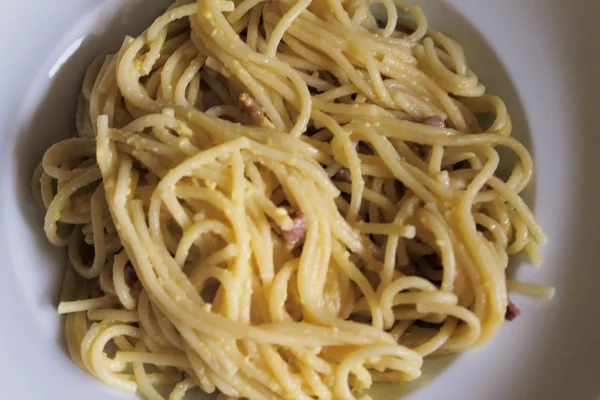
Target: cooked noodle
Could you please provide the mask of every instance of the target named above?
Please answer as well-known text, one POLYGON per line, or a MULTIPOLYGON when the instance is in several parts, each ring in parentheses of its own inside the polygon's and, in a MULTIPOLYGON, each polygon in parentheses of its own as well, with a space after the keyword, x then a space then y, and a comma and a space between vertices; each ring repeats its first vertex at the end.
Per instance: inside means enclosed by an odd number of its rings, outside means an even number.
MULTIPOLYGON (((537 261, 537 246, 547 239, 519 194, 532 179, 533 160, 523 145, 511 136, 512 122, 502 99, 488 93, 470 69, 459 44, 429 27, 419 7, 383 0, 387 24, 378 25, 366 0, 265 1, 261 0, 177 1, 138 38, 126 37, 118 54, 98 58, 88 69, 79 101, 76 136, 51 146, 34 175, 33 186, 47 210, 44 227, 49 242, 68 249, 68 264, 59 312, 66 314, 66 339, 73 360, 107 384, 151 399, 182 398, 196 386, 209 393, 218 391, 222 399, 352 399, 378 381, 395 382, 418 379, 425 356, 466 350, 490 341, 503 323, 508 304, 506 270, 510 256, 524 251, 537 261), (507 177, 498 177, 499 147, 509 148, 518 158, 507 177)), ((549 296, 552 292, 513 282, 515 288, 549 296)))

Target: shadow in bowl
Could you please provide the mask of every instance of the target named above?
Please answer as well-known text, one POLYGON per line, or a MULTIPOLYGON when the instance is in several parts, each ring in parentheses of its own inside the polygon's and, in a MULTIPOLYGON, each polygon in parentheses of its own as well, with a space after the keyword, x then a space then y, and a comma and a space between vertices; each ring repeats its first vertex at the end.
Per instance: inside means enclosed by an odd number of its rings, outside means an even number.
MULTIPOLYGON (((566 136, 573 148, 563 150, 567 156, 573 155, 571 168, 576 172, 569 183, 556 178, 554 182, 557 191, 568 191, 573 207, 554 211, 564 216, 568 223, 561 227, 566 233, 566 242, 554 244, 562 250, 554 261, 560 270, 555 276, 555 285, 559 286, 553 304, 551 324, 545 325, 545 330, 553 335, 540 335, 541 340, 533 345, 530 353, 542 356, 528 358, 527 369, 533 373, 527 378, 535 382, 548 382, 548 385, 528 385, 515 392, 520 398, 558 400, 565 399, 600 400, 600 382, 597 377, 600 366, 599 326, 600 304, 598 300, 598 283, 600 279, 600 269, 597 264, 600 233, 600 188, 598 184, 600 137, 598 130, 597 104, 600 85, 600 52, 597 40, 599 31, 596 17, 600 12, 600 2, 588 1, 577 7, 563 7, 567 11, 554 16, 554 20, 548 22, 550 26, 564 25, 577 28, 556 34, 556 49, 565 49, 559 66, 564 78, 563 86, 571 87, 569 91, 551 88, 555 82, 548 82, 550 95, 559 96, 566 107, 562 111, 569 114, 570 125, 559 134, 566 136), (568 378, 564 375, 567 368, 577 371, 568 378)), ((560 165, 566 161, 559 158, 554 161, 560 165)))

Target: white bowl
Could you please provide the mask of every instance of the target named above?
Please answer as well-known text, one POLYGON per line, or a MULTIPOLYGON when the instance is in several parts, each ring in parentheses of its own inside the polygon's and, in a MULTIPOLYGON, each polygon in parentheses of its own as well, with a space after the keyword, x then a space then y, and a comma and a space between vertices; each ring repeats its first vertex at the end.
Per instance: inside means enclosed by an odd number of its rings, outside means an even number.
MULTIPOLYGON (((440 399, 485 400, 526 399, 598 399, 600 395, 600 267, 597 261, 600 244, 600 133, 599 103, 600 83, 600 1, 580 0, 575 3, 562 0, 421 0, 432 25, 463 43, 471 66, 491 91, 504 97, 513 116, 517 136, 531 148, 536 164, 536 184, 526 197, 551 239, 541 252, 544 259, 542 270, 517 261, 519 279, 556 286, 557 296, 550 301, 514 296, 523 312, 521 318, 504 326, 493 343, 461 356, 428 361, 425 377, 415 385, 379 388, 382 399, 440 399)), ((0 30, 0 109, 2 166, 0 175, 2 280, 0 284, 0 352, 3 398, 26 399, 83 398, 87 400, 116 399, 127 396, 98 382, 71 362, 63 346, 60 318, 56 313, 57 298, 64 267, 64 254, 47 243, 42 230, 42 217, 29 192, 30 175, 46 148, 59 139, 73 135, 75 102, 87 64, 101 51, 115 50, 126 34, 138 34, 163 9, 169 1, 131 0, 22 0, 4 8, 0 30)))

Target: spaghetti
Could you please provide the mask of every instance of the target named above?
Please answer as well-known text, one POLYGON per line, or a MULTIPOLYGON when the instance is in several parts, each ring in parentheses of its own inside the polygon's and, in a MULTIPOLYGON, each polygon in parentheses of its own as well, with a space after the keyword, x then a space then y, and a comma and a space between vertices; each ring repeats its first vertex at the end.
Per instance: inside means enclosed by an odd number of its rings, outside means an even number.
MULTIPOLYGON (((533 161, 525 147, 511 136, 511 120, 502 99, 488 93, 469 67, 459 44, 431 28, 419 8, 381 0, 388 21, 381 26, 371 12, 371 1, 312 0, 290 1, 238 0, 177 1, 139 37, 126 37, 118 53, 97 58, 88 69, 79 100, 76 136, 51 146, 34 175, 33 187, 46 209, 44 228, 50 243, 68 249, 68 262, 59 313, 66 314, 67 347, 74 361, 107 384, 154 399, 182 399, 196 386, 223 399, 352 399, 376 382, 399 382, 419 379, 424 356, 467 350, 491 340, 504 321, 508 303, 505 271, 510 256, 524 251, 537 260, 537 246, 547 239, 519 194, 532 179, 533 161), (504 179, 495 175, 500 163, 499 147, 509 148, 519 159, 504 179), (483 116, 494 117, 485 125, 483 116)), ((536 294, 551 295, 550 290, 535 286, 536 294)), ((528 285, 512 283, 517 289, 526 290, 528 285)))

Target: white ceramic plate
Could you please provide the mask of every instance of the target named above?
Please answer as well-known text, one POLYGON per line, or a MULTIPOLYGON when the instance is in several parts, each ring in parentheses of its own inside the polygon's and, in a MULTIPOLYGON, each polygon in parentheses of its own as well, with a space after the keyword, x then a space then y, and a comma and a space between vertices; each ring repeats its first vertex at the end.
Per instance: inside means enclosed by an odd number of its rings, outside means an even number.
MULTIPOLYGON (((598 260, 600 241, 600 99, 600 0, 421 0, 432 24, 462 42, 473 68, 491 90, 506 99, 516 126, 516 135, 530 146, 536 160, 536 183, 527 198, 552 241, 543 248, 544 267, 538 270, 523 264, 516 273, 522 279, 556 286, 557 294, 551 302, 514 295, 522 311, 522 317, 505 326, 493 343, 454 359, 443 359, 432 363, 420 385, 385 391, 381 399, 397 399, 404 393, 409 400, 436 399, 486 400, 557 399, 597 400, 600 396, 600 267, 598 260)), ((32 170, 49 144, 73 134, 75 102, 85 68, 97 52, 115 49, 125 34, 138 34, 165 6, 166 0, 21 0, 4 6, 0 19, 0 164, 0 248, 2 272, 0 276, 0 368, 2 399, 121 399, 127 396, 98 382, 71 362, 63 346, 60 320, 55 311, 65 255, 47 244, 42 232, 42 215, 35 207, 28 189, 32 170)))

